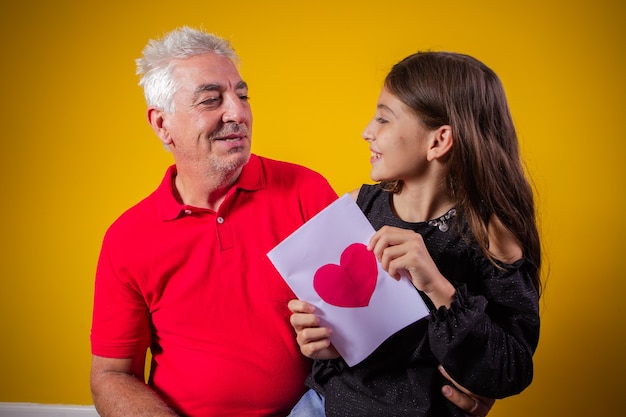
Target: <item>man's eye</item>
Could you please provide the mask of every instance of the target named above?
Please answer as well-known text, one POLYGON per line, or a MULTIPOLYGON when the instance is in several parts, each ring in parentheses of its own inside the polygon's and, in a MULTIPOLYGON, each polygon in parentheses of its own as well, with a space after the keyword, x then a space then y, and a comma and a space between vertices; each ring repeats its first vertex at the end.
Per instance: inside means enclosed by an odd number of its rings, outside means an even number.
POLYGON ((205 100, 201 101, 201 104, 206 105, 214 105, 214 104, 219 102, 221 100, 217 97, 213 97, 205 100))
POLYGON ((240 100, 245 101, 247 101, 251 98, 247 95, 239 95, 240 100))

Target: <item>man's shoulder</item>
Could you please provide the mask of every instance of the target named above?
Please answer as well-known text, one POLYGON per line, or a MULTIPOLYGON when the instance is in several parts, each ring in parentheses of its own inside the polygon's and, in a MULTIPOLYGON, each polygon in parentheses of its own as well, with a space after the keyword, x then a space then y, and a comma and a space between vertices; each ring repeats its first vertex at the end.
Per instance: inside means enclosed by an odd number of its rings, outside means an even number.
POLYGON ((275 207, 280 206, 292 214, 300 214, 299 220, 307 220, 336 199, 337 195, 330 184, 324 176, 314 170, 296 163, 277 160, 258 156, 263 172, 264 189, 273 201, 275 207))
POLYGON ((322 174, 312 169, 300 164, 270 158, 262 156, 256 156, 258 159, 265 173, 273 179, 290 180, 300 180, 305 179, 326 181, 322 174))
POLYGON ((141 200, 125 210, 115 219, 108 229, 107 234, 134 233, 134 230, 149 226, 148 224, 157 220, 157 202, 156 190, 150 194, 141 200))
POLYGON ((162 220, 163 214, 163 206, 168 200, 172 194, 171 183, 176 167, 173 165, 168 167, 160 184, 151 192, 146 196, 123 211, 111 225, 108 229, 123 229, 149 227, 154 223, 162 220))

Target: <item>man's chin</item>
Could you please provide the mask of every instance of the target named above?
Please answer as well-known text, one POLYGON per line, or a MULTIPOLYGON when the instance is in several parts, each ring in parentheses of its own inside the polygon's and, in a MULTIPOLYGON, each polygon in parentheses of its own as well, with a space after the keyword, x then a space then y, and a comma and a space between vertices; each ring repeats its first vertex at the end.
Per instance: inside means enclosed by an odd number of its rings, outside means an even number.
POLYGON ((226 171, 233 171, 238 170, 245 166, 250 159, 251 153, 248 149, 240 148, 238 152, 235 148, 230 151, 226 161, 223 161, 222 164, 226 171))
POLYGON ((239 166, 242 167, 249 161, 251 154, 251 152, 249 148, 239 148, 241 149, 237 152, 230 152, 236 154, 236 161, 238 161, 239 166))

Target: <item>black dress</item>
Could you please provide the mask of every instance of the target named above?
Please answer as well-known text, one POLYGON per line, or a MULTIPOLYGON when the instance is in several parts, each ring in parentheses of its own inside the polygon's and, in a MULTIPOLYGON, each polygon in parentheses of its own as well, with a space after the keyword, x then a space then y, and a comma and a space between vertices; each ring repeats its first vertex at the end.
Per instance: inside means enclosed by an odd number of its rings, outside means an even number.
POLYGON ((539 335, 538 295, 528 270, 528 263, 524 258, 511 265, 500 264, 503 269, 496 268, 482 253, 476 242, 465 239, 467 226, 453 209, 441 218, 421 223, 407 223, 397 218, 393 213, 390 202, 391 194, 374 185, 363 185, 359 193, 357 203, 376 230, 388 225, 414 230, 422 235, 429 252, 440 271, 456 288, 455 300, 449 309, 442 307, 435 311, 427 298, 431 309, 429 316, 408 326, 388 339, 364 361, 351 368, 341 359, 315 362, 307 384, 325 397, 326 415, 330 417, 379 416, 464 416, 462 412, 443 397, 441 388, 445 381, 436 368, 441 363, 453 378, 473 392, 492 398, 501 398, 519 393, 531 383, 533 374, 532 356, 537 346, 539 335))

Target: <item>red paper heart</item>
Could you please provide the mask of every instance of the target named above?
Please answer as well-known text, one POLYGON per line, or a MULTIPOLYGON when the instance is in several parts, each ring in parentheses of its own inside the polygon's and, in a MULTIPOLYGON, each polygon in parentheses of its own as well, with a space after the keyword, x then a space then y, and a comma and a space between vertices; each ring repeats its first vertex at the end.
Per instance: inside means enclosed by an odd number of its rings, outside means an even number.
POLYGON ((378 274, 376 259, 373 252, 369 251, 366 246, 360 243, 355 243, 348 246, 342 253, 340 257, 340 265, 328 264, 322 266, 315 272, 313 284, 314 288, 323 300, 330 304, 340 307, 364 307, 368 305, 375 288, 378 274))

